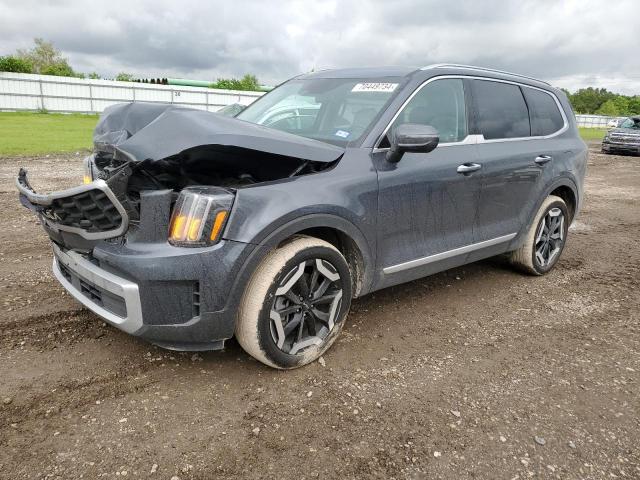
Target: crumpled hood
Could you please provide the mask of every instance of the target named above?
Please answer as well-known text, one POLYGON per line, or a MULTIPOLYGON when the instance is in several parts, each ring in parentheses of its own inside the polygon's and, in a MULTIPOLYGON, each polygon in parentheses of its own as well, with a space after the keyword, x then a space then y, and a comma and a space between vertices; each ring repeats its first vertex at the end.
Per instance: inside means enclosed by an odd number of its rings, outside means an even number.
POLYGON ((331 162, 337 160, 344 153, 344 149, 333 145, 280 131, 210 112, 166 104, 136 102, 114 105, 105 109, 94 131, 94 144, 97 151, 118 151, 133 161, 160 160, 199 146, 214 145, 242 148, 318 162, 331 162))

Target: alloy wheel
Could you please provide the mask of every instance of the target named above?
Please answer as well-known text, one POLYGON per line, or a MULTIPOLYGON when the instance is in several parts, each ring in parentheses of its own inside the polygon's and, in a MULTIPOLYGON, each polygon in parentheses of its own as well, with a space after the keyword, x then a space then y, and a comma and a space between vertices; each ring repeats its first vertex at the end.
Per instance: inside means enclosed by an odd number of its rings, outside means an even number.
POLYGON ((541 267, 546 267, 552 264, 561 251, 564 243, 564 214, 560 208, 555 207, 549 210, 540 223, 536 237, 535 244, 535 258, 541 267))
POLYGON ((293 355, 299 354, 309 347, 322 344, 335 326, 342 302, 342 288, 340 276, 336 268, 327 260, 316 258, 301 262, 286 274, 278 286, 270 313, 272 338, 277 347, 285 353, 293 355))

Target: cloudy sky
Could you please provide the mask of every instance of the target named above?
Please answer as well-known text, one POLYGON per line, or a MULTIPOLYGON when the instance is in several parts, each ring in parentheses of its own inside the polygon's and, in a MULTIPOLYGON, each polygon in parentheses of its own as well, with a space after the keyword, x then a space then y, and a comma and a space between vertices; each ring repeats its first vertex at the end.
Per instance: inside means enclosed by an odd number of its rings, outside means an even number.
POLYGON ((418 66, 441 62, 476 64, 528 74, 551 81, 556 85, 573 90, 583 86, 601 86, 621 93, 640 94, 640 68, 639 39, 640 0, 503 0, 382 0, 279 1, 275 0, 192 1, 184 0, 0 0, 0 55, 31 46, 33 36, 51 40, 68 58, 74 69, 83 72, 96 71, 107 78, 123 70, 138 76, 204 79, 255 74, 263 84, 276 84, 296 74, 310 70, 351 66, 400 65, 418 66))

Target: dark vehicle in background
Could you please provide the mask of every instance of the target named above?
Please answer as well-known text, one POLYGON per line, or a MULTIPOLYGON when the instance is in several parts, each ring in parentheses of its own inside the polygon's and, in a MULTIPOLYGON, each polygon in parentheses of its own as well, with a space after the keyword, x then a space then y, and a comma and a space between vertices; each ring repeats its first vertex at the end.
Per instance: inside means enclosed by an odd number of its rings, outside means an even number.
POLYGON ((640 155, 640 116, 633 116, 623 120, 618 127, 608 131, 603 140, 602 145, 602 153, 616 153, 640 155))
POLYGON ((555 266, 565 246, 569 225, 580 209, 588 150, 580 138, 569 102, 561 91, 533 78, 477 67, 443 64, 416 69, 394 67, 324 71, 294 77, 232 117, 167 105, 134 103, 114 106, 104 112, 94 134, 95 153, 86 159, 84 185, 51 194, 35 193, 22 169, 16 181, 22 203, 36 213, 53 244, 55 277, 76 299, 118 328, 166 348, 185 350, 219 350, 234 335, 245 350, 260 361, 275 368, 292 368, 312 362, 331 346, 344 325, 352 298, 495 255, 506 254, 515 266, 533 275, 544 275, 555 266))

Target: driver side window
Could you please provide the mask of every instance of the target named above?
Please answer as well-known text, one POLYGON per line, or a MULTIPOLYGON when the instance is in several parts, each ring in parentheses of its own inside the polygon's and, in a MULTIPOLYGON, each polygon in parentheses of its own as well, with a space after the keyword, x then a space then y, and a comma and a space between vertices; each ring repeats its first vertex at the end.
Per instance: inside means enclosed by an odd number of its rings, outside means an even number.
POLYGON ((393 124, 392 128, 404 123, 412 123, 432 126, 438 131, 441 143, 460 142, 467 136, 467 121, 463 81, 462 79, 442 79, 429 83, 419 90, 404 108, 393 124))

